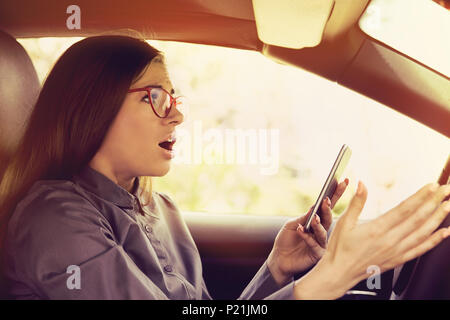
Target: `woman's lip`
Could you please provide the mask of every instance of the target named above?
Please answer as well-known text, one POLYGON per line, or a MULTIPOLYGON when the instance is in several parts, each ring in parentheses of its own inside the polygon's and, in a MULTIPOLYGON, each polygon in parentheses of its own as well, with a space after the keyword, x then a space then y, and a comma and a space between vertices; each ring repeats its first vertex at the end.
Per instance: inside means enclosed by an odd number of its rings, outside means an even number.
POLYGON ((176 136, 173 132, 172 134, 168 136, 163 140, 158 143, 161 143, 167 141, 170 139, 173 141, 171 142, 175 142, 176 140, 176 136))
MULTIPOLYGON (((174 141, 170 142, 170 147, 172 151, 173 149, 173 148, 176 142, 176 140, 172 140, 174 141)), ((167 142, 167 140, 159 143, 158 142, 158 146, 162 148, 168 150, 161 145, 161 144, 165 142, 167 142)))
POLYGON ((165 156, 167 159, 171 159, 174 158, 175 154, 174 150, 168 150, 161 147, 160 147, 163 151, 165 155, 165 156))
MULTIPOLYGON (((169 138, 168 140, 167 138, 166 140, 161 141, 157 144, 160 144, 164 142, 169 142, 169 138)), ((172 139, 170 142, 173 143, 177 142, 176 141, 176 139, 172 139)))

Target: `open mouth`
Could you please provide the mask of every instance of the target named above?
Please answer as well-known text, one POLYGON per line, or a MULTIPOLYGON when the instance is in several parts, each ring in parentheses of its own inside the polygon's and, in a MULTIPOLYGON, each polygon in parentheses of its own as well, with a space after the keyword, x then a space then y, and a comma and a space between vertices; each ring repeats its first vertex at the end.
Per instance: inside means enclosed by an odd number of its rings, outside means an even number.
POLYGON ((159 143, 159 146, 162 148, 167 150, 172 151, 173 147, 173 146, 176 141, 175 139, 170 139, 159 143))

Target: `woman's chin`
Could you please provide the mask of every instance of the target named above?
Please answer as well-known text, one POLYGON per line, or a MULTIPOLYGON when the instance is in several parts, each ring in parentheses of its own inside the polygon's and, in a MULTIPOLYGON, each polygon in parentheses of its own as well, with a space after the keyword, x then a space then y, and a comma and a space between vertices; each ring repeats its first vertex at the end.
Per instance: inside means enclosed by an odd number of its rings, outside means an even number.
POLYGON ((166 163, 162 165, 157 168, 153 168, 155 169, 151 170, 152 174, 150 176, 160 177, 164 176, 169 172, 170 168, 170 161, 166 161, 166 163))

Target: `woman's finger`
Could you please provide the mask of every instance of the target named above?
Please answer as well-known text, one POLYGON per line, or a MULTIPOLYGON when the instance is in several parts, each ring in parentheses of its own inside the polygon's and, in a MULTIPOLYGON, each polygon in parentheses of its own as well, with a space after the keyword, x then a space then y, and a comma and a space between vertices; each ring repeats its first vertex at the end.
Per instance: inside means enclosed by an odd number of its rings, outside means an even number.
POLYGON ((377 219, 380 225, 385 227, 391 229, 405 221, 405 219, 417 210, 427 199, 432 197, 440 188, 439 183, 432 183, 426 185, 419 190, 414 194, 403 201, 398 205, 377 219))
POLYGON ((442 203, 434 213, 433 211, 432 217, 421 226, 414 232, 407 237, 396 246, 397 255, 407 251, 415 247, 429 237, 431 233, 435 231, 444 220, 450 212, 450 200, 442 203))
POLYGON ((316 215, 311 225, 313 230, 314 236, 317 242, 322 248, 326 249, 327 245, 327 232, 323 226, 320 222, 320 218, 316 215))
POLYGON ((417 246, 404 253, 397 258, 388 268, 392 268, 399 265, 418 257, 422 255, 435 247, 450 236, 450 228, 440 228, 431 235, 424 241, 417 246))
POLYGON ((322 221, 322 224, 325 229, 328 230, 332 223, 332 219, 331 202, 329 198, 327 197, 325 198, 323 202, 321 208, 320 220, 322 221))
POLYGON ((446 203, 442 203, 442 201, 450 192, 450 185, 446 187, 440 187, 433 193, 429 193, 429 195, 418 208, 413 211, 408 211, 403 221, 389 231, 392 241, 398 242, 405 238, 417 233, 418 230, 427 231, 428 233, 421 232, 423 236, 427 236, 429 234, 433 231, 422 227, 425 225, 432 227, 433 225, 438 226, 444 220, 448 213, 446 203))
POLYGON ((351 200, 347 209, 340 219, 342 222, 341 224, 347 228, 352 227, 357 223, 358 218, 362 211, 364 207, 365 203, 367 199, 367 190, 363 183, 359 180, 357 191, 351 200))
MULTIPOLYGON (((347 188, 349 179, 346 179, 340 183, 337 187, 331 201, 328 197, 323 200, 321 208, 321 216, 322 224, 327 231, 332 223, 332 214, 331 210, 347 188)), ((305 225, 307 218, 312 210, 314 206, 312 206, 305 215, 292 220, 288 222, 285 226, 285 228, 292 230, 296 228, 298 224, 305 225)))
POLYGON ((318 243, 315 239, 313 235, 313 234, 305 232, 303 227, 302 225, 298 225, 297 231, 298 235, 302 238, 310 249, 315 250, 319 249, 320 245, 318 243))
POLYGON ((313 209, 313 207, 311 207, 307 213, 302 216, 292 219, 287 222, 284 227, 286 229, 293 230, 297 230, 298 225, 304 225, 306 222, 309 215, 313 209))
POLYGON ((347 177, 345 180, 338 184, 338 185, 332 197, 331 198, 331 208, 335 208, 334 207, 337 202, 341 197, 345 191, 349 183, 349 179, 347 177))

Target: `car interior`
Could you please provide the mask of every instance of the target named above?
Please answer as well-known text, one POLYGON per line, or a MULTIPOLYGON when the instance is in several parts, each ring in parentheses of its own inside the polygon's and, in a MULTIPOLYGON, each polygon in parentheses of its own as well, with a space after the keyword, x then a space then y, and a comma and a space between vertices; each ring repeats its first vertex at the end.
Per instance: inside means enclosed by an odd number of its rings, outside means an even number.
MULTIPOLYGON (((139 0, 131 2, 101 0, 97 1, 79 0, 77 4, 82 10, 81 29, 68 29, 65 22, 68 16, 66 2, 55 0, 33 1, 0 1, 0 176, 20 138, 27 118, 39 92, 39 81, 29 55, 16 39, 47 37, 84 37, 122 30, 135 30, 147 39, 175 41, 257 51, 268 58, 280 63, 309 71, 377 101, 409 117, 450 138, 450 79, 446 74, 410 57, 365 33, 358 22, 370 4, 370 0, 331 0, 323 12, 323 23, 316 28, 319 32, 315 43, 311 44, 308 39, 303 40, 307 45, 295 48, 265 43, 260 39, 261 19, 269 13, 261 11, 261 1, 241 0, 216 1, 188 0, 155 1, 139 0)), ((186 222, 198 247, 202 259, 204 276, 209 292, 214 299, 236 299, 267 257, 279 230, 288 217, 274 216, 253 216, 206 214, 185 214, 186 222)), ((433 250, 401 268, 383 273, 381 289, 372 289, 377 294, 370 299, 390 299, 393 291, 399 299, 450 299, 450 240, 446 240, 433 250)), ((364 281, 357 285, 354 290, 368 291, 364 281)), ((446 174, 450 167, 449 161, 441 166, 446 174)), ((450 226, 450 215, 442 225, 450 226)), ((441 183, 449 183, 448 177, 441 183)), ((350 295, 341 299, 353 299, 350 295)))

